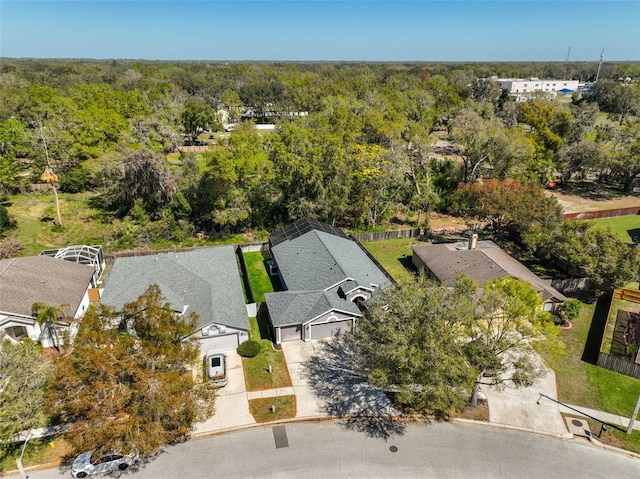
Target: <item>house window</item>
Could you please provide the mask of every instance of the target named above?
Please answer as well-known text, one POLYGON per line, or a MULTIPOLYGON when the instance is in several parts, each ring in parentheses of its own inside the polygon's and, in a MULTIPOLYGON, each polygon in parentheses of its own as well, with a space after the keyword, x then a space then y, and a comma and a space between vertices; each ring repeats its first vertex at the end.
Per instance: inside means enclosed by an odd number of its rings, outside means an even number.
POLYGON ((28 338, 27 330, 25 326, 11 326, 4 330, 12 339, 17 340, 22 340, 28 338))

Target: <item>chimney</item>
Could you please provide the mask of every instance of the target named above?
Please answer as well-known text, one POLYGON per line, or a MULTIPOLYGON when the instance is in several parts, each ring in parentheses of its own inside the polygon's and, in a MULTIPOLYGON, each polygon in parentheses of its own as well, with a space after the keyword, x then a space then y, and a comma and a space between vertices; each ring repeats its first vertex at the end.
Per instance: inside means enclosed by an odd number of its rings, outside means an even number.
POLYGON ((472 233, 469 238, 468 248, 469 250, 473 250, 477 248, 478 236, 476 233, 472 233))

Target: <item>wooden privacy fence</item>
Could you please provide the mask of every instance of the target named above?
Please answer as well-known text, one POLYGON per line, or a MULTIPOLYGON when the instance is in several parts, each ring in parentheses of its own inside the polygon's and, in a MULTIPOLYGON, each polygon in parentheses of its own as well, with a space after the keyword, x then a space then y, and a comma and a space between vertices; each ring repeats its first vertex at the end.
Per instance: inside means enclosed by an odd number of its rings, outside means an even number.
POLYGON ((469 230, 467 226, 454 227, 456 228, 435 230, 428 228, 405 229, 376 232, 353 234, 350 236, 360 242, 386 240, 390 239, 420 237, 431 238, 438 236, 451 235, 459 235, 469 230))
POLYGON ((632 207, 609 209, 605 210, 568 213, 564 214, 564 219, 588 220, 620 216, 633 215, 637 215, 640 211, 640 206, 632 206, 632 207))
POLYGON ((597 365, 606 369, 611 370, 624 375, 640 379, 640 365, 632 361, 628 360, 602 352, 600 352, 597 361, 597 365))

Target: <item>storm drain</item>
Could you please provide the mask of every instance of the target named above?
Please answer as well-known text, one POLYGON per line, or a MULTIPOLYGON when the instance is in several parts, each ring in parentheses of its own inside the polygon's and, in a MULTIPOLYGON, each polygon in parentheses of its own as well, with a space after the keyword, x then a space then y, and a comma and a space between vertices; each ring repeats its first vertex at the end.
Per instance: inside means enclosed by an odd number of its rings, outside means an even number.
POLYGON ((288 439, 287 437, 286 428, 283 424, 279 426, 273 426, 272 428, 276 449, 289 447, 288 439))

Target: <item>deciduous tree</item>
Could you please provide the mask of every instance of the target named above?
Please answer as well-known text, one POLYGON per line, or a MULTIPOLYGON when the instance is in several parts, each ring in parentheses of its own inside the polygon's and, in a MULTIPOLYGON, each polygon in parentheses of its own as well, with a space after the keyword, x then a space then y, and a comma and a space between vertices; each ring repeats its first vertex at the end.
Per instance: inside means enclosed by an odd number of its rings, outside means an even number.
POLYGON ((22 431, 45 426, 48 419, 45 410, 45 399, 47 386, 52 374, 52 365, 51 361, 43 357, 41 346, 29 340, 18 342, 14 342, 0 338, 0 450, 11 447, 16 435, 22 431))
POLYGON ((212 413, 212 392, 207 385, 195 383, 192 368, 197 367, 199 345, 192 335, 197 319, 194 313, 182 317, 174 312, 161 294, 158 285, 152 285, 134 302, 127 304, 121 313, 103 305, 88 310, 80 324, 73 351, 58 361, 53 384, 48 396, 48 403, 58 420, 71 425, 66 437, 76 452, 101 446, 118 450, 135 444, 142 454, 152 454, 165 444, 173 442, 188 435, 194 422, 212 413))
POLYGON ((484 284, 484 292, 478 302, 479 307, 475 311, 476 320, 469 324, 466 335, 469 339, 466 349, 470 363, 478 373, 471 400, 472 407, 476 407, 479 384, 501 385, 507 383, 516 387, 531 386, 544 372, 540 359, 534 356, 532 348, 548 347, 558 333, 558 329, 549 319, 548 313, 543 312, 541 299, 537 291, 526 281, 510 277, 494 279, 484 284))
POLYGON ((468 401, 474 380, 474 375, 465 355, 466 339, 464 333, 473 317, 473 298, 475 291, 468 288, 468 283, 460 282, 451 290, 419 277, 402 284, 382 289, 374 300, 367 303, 367 314, 360 321, 355 335, 358 355, 370 383, 391 393, 397 406, 404 410, 422 413, 447 412, 462 406, 468 401))
POLYGON ((481 221, 485 221, 489 223, 495 234, 502 235, 509 233, 516 233, 521 234, 534 226, 539 225, 551 227, 562 220, 562 208, 554 197, 547 196, 540 187, 531 183, 522 183, 516 180, 508 179, 503 181, 487 180, 481 183, 468 184, 460 184, 457 190, 451 197, 452 211, 462 216, 469 216, 481 221))

